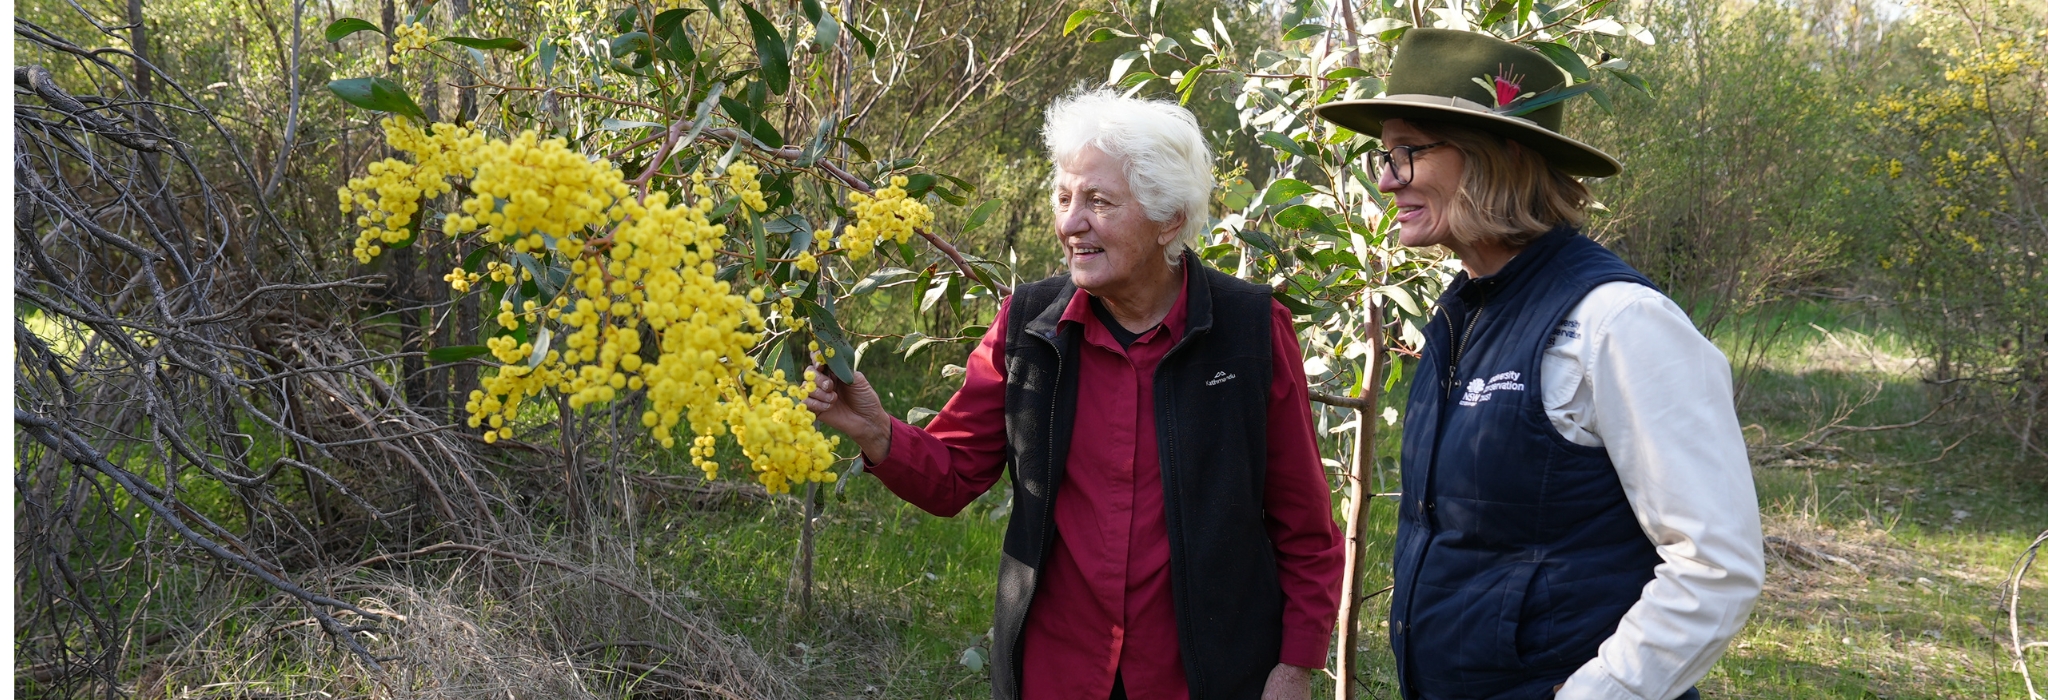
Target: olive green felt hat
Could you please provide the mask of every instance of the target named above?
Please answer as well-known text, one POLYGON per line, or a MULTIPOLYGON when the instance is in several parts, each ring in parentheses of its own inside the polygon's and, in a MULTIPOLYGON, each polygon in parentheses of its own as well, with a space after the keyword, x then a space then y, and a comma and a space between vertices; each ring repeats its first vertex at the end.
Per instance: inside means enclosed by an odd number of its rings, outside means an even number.
POLYGON ((1485 34, 1445 29, 1417 28, 1407 31, 1397 49, 1384 97, 1333 102, 1315 108, 1322 119, 1379 138, 1383 120, 1395 118, 1455 125, 1482 130, 1515 140, 1543 155, 1554 166, 1572 175, 1607 177, 1620 172, 1620 162, 1596 148, 1560 134, 1565 99, 1592 89, 1590 83, 1566 87, 1566 74, 1541 53, 1485 34))

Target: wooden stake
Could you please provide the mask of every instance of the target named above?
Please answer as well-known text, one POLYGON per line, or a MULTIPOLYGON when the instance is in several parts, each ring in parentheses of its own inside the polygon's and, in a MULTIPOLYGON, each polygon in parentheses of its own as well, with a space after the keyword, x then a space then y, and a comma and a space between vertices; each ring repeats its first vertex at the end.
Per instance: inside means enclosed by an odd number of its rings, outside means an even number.
POLYGON ((1349 501, 1346 507, 1345 541, 1345 565, 1338 618, 1336 685, 1336 700, 1352 700, 1359 697, 1355 674, 1360 634, 1359 625, 1363 599, 1360 584, 1364 565, 1363 558, 1368 542, 1376 428, 1376 408, 1387 365, 1386 350, 1380 322, 1382 307, 1376 302, 1368 306, 1367 340, 1370 363, 1368 380, 1357 398, 1361 402, 1356 408, 1358 422, 1350 467, 1347 473, 1349 501))

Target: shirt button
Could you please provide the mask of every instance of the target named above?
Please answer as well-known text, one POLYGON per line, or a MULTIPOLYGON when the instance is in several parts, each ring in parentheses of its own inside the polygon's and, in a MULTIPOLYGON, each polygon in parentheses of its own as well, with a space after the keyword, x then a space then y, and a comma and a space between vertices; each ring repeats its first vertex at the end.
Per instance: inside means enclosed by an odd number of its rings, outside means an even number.
POLYGON ((1434 510, 1435 504, 1433 500, 1430 500, 1425 502, 1425 508, 1429 510, 1434 510))

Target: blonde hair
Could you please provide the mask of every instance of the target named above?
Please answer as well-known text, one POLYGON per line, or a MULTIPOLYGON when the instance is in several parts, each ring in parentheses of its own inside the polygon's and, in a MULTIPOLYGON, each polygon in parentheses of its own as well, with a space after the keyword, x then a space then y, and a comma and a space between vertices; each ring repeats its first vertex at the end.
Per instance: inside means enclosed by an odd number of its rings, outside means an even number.
POLYGON ((1465 157, 1465 166, 1457 197, 1444 212, 1444 221, 1454 237, 1467 244, 1490 243, 1511 248, 1521 248, 1558 225, 1583 226, 1592 197, 1587 187, 1576 178, 1557 169, 1533 149, 1487 131, 1439 123, 1414 125, 1418 130, 1459 150, 1465 157))
POLYGON ((1108 89, 1076 92, 1060 98, 1047 109, 1043 135, 1054 164, 1055 176, 1085 148, 1094 148, 1122 162, 1124 175, 1138 205, 1150 221, 1164 223, 1179 215, 1184 217, 1174 240, 1163 251, 1168 265, 1178 265, 1181 252, 1191 247, 1210 226, 1210 196, 1213 189, 1213 157, 1192 113, 1172 101, 1136 99, 1108 89))

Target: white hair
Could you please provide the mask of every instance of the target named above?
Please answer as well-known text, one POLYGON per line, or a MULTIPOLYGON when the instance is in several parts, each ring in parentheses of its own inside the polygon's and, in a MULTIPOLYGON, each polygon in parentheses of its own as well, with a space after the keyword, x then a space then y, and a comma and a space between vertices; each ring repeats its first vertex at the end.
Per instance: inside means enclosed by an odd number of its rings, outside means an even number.
POLYGON ((1140 208, 1151 221, 1164 223, 1182 214, 1180 230, 1164 252, 1169 264, 1178 265, 1181 251, 1188 249, 1209 226, 1209 201, 1214 186, 1213 157, 1192 113, 1171 101, 1135 99, 1106 89, 1076 92, 1055 101, 1047 110, 1043 135, 1057 174, 1085 148, 1091 147, 1122 162, 1124 176, 1140 208))

